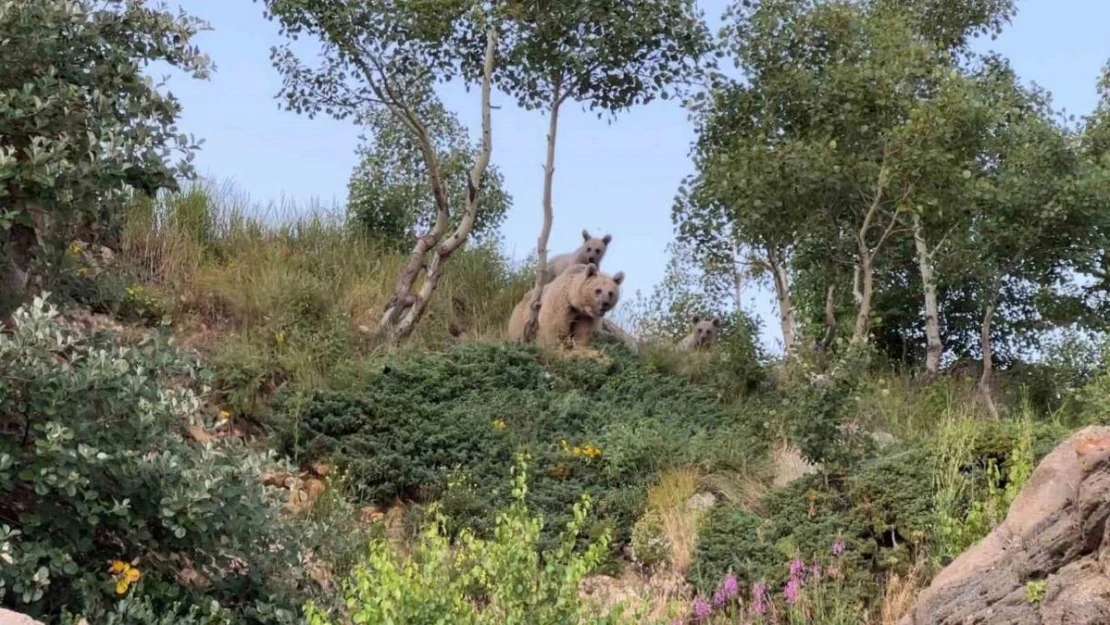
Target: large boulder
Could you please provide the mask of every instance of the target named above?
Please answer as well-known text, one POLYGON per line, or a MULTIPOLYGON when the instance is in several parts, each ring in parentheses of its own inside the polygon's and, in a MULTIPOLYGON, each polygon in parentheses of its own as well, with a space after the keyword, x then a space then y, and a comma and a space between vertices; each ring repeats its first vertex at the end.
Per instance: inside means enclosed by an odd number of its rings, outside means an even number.
POLYGON ((1110 625, 1110 427, 1088 427, 1078 432, 1055 449, 1039 464, 1009 510, 1006 520, 979 543, 948 565, 918 597, 915 605, 899 625, 1110 625))
POLYGON ((42 625, 42 623, 22 614, 4 609, 0 607, 0 625, 42 625))

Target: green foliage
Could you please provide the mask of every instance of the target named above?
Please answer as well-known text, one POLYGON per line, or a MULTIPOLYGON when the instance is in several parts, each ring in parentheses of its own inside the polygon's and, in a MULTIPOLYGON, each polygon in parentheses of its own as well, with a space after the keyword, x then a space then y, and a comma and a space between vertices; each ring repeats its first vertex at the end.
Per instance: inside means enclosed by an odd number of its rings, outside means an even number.
POLYGON ((791 439, 810 461, 823 464, 829 473, 844 473, 866 453, 868 442, 859 430, 846 427, 855 405, 856 391, 867 373, 868 353, 863 351, 851 351, 838 361, 825 374, 814 374, 800 361, 791 365, 793 382, 787 389, 782 401, 787 420, 786 425, 791 439))
POLYGON ((124 0, 93 1, 23 0, 0 2, 0 53, 6 61, 0 73, 0 194, 12 222, 35 230, 45 214, 60 232, 74 226, 117 222, 123 202, 132 189, 151 194, 163 187, 174 187, 177 177, 191 173, 189 162, 196 143, 175 128, 180 106, 175 98, 159 89, 144 73, 145 65, 159 60, 199 78, 207 78, 211 63, 190 42, 207 25, 187 15, 124 0), (175 152, 183 159, 171 162, 175 152))
MULTIPOLYGON (((349 185, 348 216, 353 226, 393 250, 408 251, 415 236, 430 231, 436 219, 437 212, 422 151, 412 134, 390 111, 378 109, 368 114, 364 122, 370 134, 359 149, 360 162, 352 174, 349 185)), ((442 175, 446 180, 449 206, 463 206, 471 169, 478 158, 479 149, 471 144, 465 127, 432 96, 429 102, 421 102, 426 127, 438 156, 442 175)), ((481 190, 483 207, 477 216, 471 235, 478 241, 495 236, 513 201, 504 189, 501 173, 491 165, 481 190)), ((453 213, 448 228, 457 228, 461 213, 453 213)))
MULTIPOLYGON (((526 502, 527 488, 526 461, 518 455, 514 470, 510 505, 498 514, 492 538, 484 540, 465 530, 452 545, 448 537, 447 520, 439 514, 425 527, 411 553, 399 555, 384 540, 371 543, 369 554, 345 582, 347 612, 340 621, 349 618, 358 623, 404 623, 414 625, 443 623, 448 614, 452 623, 473 624, 500 623, 550 625, 566 623, 615 623, 615 613, 605 617, 592 613, 578 596, 578 585, 582 578, 598 566, 608 551, 609 533, 604 533, 580 552, 576 549, 577 539, 587 524, 590 507, 589 495, 573 506, 573 512, 559 538, 557 546, 541 553, 538 540, 545 521, 542 515, 531 512, 526 502)), ((338 621, 312 603, 305 610, 310 625, 324 625, 338 621)))
POLYGON ((17 327, 13 335, 0 335, 0 403, 7 406, 0 441, 0 518, 14 521, 18 532, 6 530, 2 538, 9 563, 0 569, 0 594, 3 604, 37 616, 59 614, 64 609, 98 620, 115 609, 118 620, 135 610, 177 614, 172 602, 208 613, 216 606, 237 622, 291 622, 310 582, 304 574, 297 535, 277 519, 277 503, 259 483, 259 473, 268 460, 235 444, 189 446, 178 431, 196 417, 200 399, 190 389, 167 384, 167 377, 185 381, 197 378, 197 369, 157 339, 133 348, 120 347, 113 335, 80 336, 58 325, 55 311, 38 298, 32 306, 16 312, 17 327), (114 585, 107 565, 114 560, 130 562, 142 575, 132 587, 114 585), (202 592, 188 592, 174 578, 186 566, 207 580, 202 592), (116 593, 139 598, 135 604, 113 607, 113 585, 116 593))
POLYGON ((937 433, 934 445, 935 464, 933 482, 936 521, 933 529, 936 557, 944 562, 958 555, 984 537, 1005 518, 1011 504, 1031 474, 1037 460, 1048 452, 1066 432, 1058 427, 1034 424, 1028 414, 1020 422, 985 426, 969 421, 946 420, 937 433))
POLYGON ((746 441, 746 452, 754 457, 765 452, 759 426, 718 406, 712 393, 681 380, 652 373, 637 359, 618 350, 609 353, 611 364, 582 358, 558 359, 545 365, 533 347, 513 345, 461 345, 442 353, 413 353, 390 359, 379 372, 361 383, 358 391, 314 393, 294 422, 297 429, 284 433, 285 448, 301 457, 331 457, 348 468, 364 499, 385 501, 395 497, 424 500, 443 492, 448 478, 462 471, 471 490, 450 494, 450 500, 464 506, 451 521, 481 528, 488 517, 480 512, 507 499, 496 478, 506 472, 515 450, 528 450, 536 468, 532 500, 553 525, 563 525, 565 512, 584 491, 596 500, 603 517, 616 524, 616 540, 624 541, 643 504, 643 491, 657 470, 683 462, 684 441, 727 432, 746 441))
POLYGON ((764 541, 764 521, 755 514, 741 510, 718 505, 708 513, 699 532, 693 563, 688 578, 691 584, 701 593, 709 595, 729 573, 736 575, 742 588, 747 588, 756 582, 778 576, 776 569, 784 559, 772 545, 764 541))
POLYGON ((631 534, 630 543, 634 560, 639 564, 649 568, 667 562, 671 552, 671 546, 664 529, 660 515, 656 512, 649 511, 634 524, 631 534))

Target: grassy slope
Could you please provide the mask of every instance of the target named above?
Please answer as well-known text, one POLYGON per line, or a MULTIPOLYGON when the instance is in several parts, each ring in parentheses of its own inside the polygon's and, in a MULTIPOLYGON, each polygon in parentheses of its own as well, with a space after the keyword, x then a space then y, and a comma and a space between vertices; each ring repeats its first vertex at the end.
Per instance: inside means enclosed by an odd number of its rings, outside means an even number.
MULTIPOLYGON (((361 393, 379 372, 387 350, 371 345, 364 336, 388 298, 402 255, 384 252, 372 241, 347 230, 340 217, 290 210, 260 216, 228 189, 195 188, 150 205, 136 206, 128 217, 117 261, 139 278, 148 307, 171 318, 183 342, 205 353, 216 374, 214 402, 264 425, 276 425, 270 400, 275 396, 313 398, 319 392, 361 393)), ((860 485, 827 492, 833 525, 813 530, 814 539, 826 540, 828 528, 905 523, 929 535, 918 537, 912 553, 888 551, 882 527, 867 531, 869 566, 886 566, 906 579, 920 580, 921 559, 933 558, 942 539, 958 545, 968 537, 936 537, 938 507, 948 505, 947 515, 963 521, 971 501, 982 499, 988 458, 1006 463, 1019 435, 1016 427, 984 424, 971 379, 943 379, 925 389, 903 374, 878 372, 866 378, 843 409, 846 418, 868 429, 890 432, 899 442, 898 453, 920 449, 935 461, 919 482, 930 509, 923 518, 894 518, 921 503, 894 501, 885 522, 877 515, 848 519, 854 496, 881 497, 862 476, 860 485)), ((700 487, 724 496, 727 507, 763 513, 765 530, 783 532, 806 521, 805 505, 796 512, 783 497, 811 497, 803 489, 762 496, 774 477, 764 461, 753 461, 750 442, 725 435, 685 436, 680 462, 670 463, 671 473, 635 480, 637 490, 654 483, 646 497, 654 516, 663 519, 671 535, 669 560, 682 571, 699 566, 693 549, 713 551, 713 545, 698 544, 696 525, 681 510, 686 498, 691 473, 700 487)), ((452 260, 422 325, 405 350, 439 352, 458 342, 497 342, 512 307, 528 285, 529 275, 512 269, 494 251, 480 248, 460 251, 452 260), (451 338, 450 326, 466 328, 462 338, 451 338)), ((730 419, 762 423, 775 441, 760 441, 755 447, 781 450, 772 458, 782 472, 792 464, 786 437, 799 400, 798 382, 772 376, 765 389, 724 408, 730 419)), ((696 369, 665 350, 654 349, 637 367, 651 375, 696 374, 696 369)), ((668 437, 668 431, 638 428, 636 418, 590 432, 634 442, 668 437)), ((1018 404, 1014 387, 1003 393, 1011 412, 1037 422, 1046 419, 1044 407, 1018 404)), ((782 560, 768 569, 780 568, 789 547, 803 547, 792 539, 775 545, 747 545, 754 553, 772 547, 782 560)), ((905 588, 870 589, 875 602, 905 601, 905 588)), ((1046 425, 1038 433, 1039 452, 1064 430, 1046 425)), ((863 476, 884 461, 881 456, 851 470, 863 476)), ((703 578, 721 573, 713 568, 703 578)))

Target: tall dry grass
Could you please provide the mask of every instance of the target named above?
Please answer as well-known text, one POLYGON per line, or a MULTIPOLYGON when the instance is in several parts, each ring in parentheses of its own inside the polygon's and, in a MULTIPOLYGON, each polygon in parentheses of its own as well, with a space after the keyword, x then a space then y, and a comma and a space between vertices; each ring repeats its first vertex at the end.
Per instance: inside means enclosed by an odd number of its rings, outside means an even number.
MULTIPOLYGON (((316 324, 327 317, 349 319, 352 328, 372 329, 392 292, 395 279, 407 257, 387 251, 366 234, 349 229, 342 212, 314 205, 302 210, 291 204, 262 207, 253 204, 231 186, 197 182, 178 193, 165 193, 155 200, 135 203, 128 214, 122 250, 147 284, 160 289, 173 313, 194 315, 211 324, 242 330, 263 325, 316 324)), ((425 346, 443 341, 450 322, 463 327, 470 338, 499 337, 514 304, 526 289, 526 277, 522 279, 490 248, 463 249, 452 258, 414 342, 425 346)))
MULTIPOLYGON (((182 343, 208 353, 217 375, 217 392, 240 411, 265 413, 262 398, 280 386, 315 388, 334 385, 339 377, 366 365, 366 357, 394 349, 369 340, 407 255, 389 251, 369 234, 349 227, 342 210, 315 205, 302 207, 289 203, 259 207, 230 185, 197 182, 176 193, 165 193, 152 200, 135 202, 128 211, 119 255, 171 316, 182 343)), ((528 276, 512 269, 494 247, 472 246, 458 251, 450 260, 425 317, 404 348, 439 349, 455 340, 500 340, 513 306, 527 289, 528 276)))

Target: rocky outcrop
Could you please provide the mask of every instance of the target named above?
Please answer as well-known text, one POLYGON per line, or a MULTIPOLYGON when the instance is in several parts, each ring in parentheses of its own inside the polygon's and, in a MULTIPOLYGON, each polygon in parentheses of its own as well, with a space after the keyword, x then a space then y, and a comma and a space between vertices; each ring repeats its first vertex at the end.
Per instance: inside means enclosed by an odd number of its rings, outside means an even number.
POLYGON ((1089 427, 1071 436, 1041 462, 1011 506, 1007 519, 984 539, 947 566, 919 596, 914 607, 899 625, 1110 625, 1110 431, 1109 427, 1089 427))
POLYGON ((0 608, 0 625, 41 625, 43 624, 25 615, 0 608))

